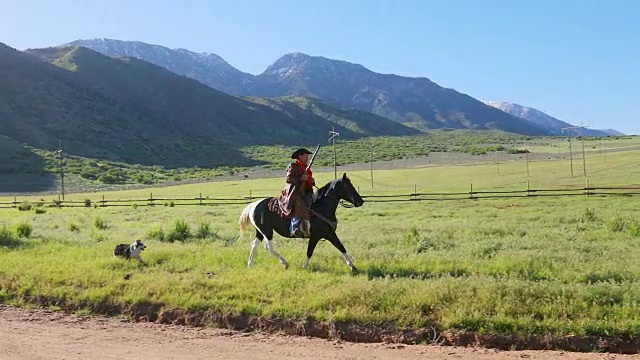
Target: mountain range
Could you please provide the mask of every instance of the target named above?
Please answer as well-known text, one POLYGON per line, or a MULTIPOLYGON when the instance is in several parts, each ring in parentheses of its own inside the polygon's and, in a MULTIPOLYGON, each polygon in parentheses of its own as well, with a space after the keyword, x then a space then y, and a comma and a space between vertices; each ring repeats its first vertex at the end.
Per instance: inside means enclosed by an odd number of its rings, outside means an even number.
MULTIPOLYGON (((551 116, 539 110, 512 103, 501 101, 484 101, 485 104, 492 106, 514 116, 516 116, 540 125, 549 130, 552 135, 558 136, 567 135, 570 127, 575 127, 575 126, 551 116)), ((574 135, 582 134, 584 136, 611 136, 624 135, 616 130, 609 129, 605 130, 599 130, 583 128, 571 130, 574 135)))
POLYGON ((140 164, 173 167, 236 165, 255 165, 244 157, 239 149, 246 145, 282 144, 294 146, 325 141, 329 130, 334 126, 344 139, 378 135, 412 135, 418 131, 374 114, 339 107, 314 100, 296 98, 277 99, 277 105, 228 95, 189 78, 175 74, 163 68, 135 58, 112 58, 83 47, 60 47, 19 51, 0 43, 0 135, 37 148, 55 150, 62 144, 66 152, 79 156, 140 164))
POLYGON ((301 96, 372 113, 421 130, 440 128, 449 128, 483 130, 497 130, 530 135, 546 135, 550 132, 543 127, 501 111, 467 95, 442 87, 426 78, 412 78, 389 74, 378 74, 361 65, 297 52, 283 55, 259 75, 245 73, 231 66, 218 55, 207 53, 196 53, 183 49, 170 49, 162 46, 108 39, 75 40, 65 46, 83 46, 113 57, 125 56, 138 58, 199 81, 206 85, 223 92, 234 95, 257 97, 301 96))
POLYGON ((334 127, 341 135, 341 139, 389 135, 401 136, 418 134, 427 129, 448 128, 482 130, 496 130, 529 135, 554 135, 565 122, 533 115, 536 111, 483 102, 451 89, 444 88, 426 78, 412 78, 389 74, 379 74, 357 64, 298 53, 285 54, 259 75, 247 74, 231 66, 218 55, 117 40, 96 39, 78 41, 50 48, 19 51, 0 43, 0 133, 9 149, 15 149, 15 144, 25 144, 37 148, 55 150, 61 145, 67 153, 85 157, 149 165, 176 167, 235 165, 256 165, 255 161, 244 158, 242 146, 279 144, 293 147, 326 141, 328 130, 334 127))
MULTIPOLYGON (((243 72, 235 68, 218 55, 210 53, 198 53, 183 49, 175 49, 134 41, 125 41, 109 39, 88 39, 74 41, 66 45, 87 47, 111 57, 128 56, 138 58, 165 68, 173 72, 196 80, 227 94, 261 97, 304 96, 373 113, 418 129, 443 128, 495 129, 524 134, 537 134, 562 135, 561 129, 572 125, 552 117, 537 110, 510 103, 497 101, 479 101, 454 90, 444 88, 426 78, 414 78, 375 73, 358 64, 299 53, 285 54, 266 69, 263 73, 256 75, 243 72), (512 116, 508 117, 480 105, 482 104, 499 110, 512 116), (527 120, 523 124, 514 118, 527 120)), ((584 136, 624 135, 614 129, 600 130, 584 129, 584 136)))

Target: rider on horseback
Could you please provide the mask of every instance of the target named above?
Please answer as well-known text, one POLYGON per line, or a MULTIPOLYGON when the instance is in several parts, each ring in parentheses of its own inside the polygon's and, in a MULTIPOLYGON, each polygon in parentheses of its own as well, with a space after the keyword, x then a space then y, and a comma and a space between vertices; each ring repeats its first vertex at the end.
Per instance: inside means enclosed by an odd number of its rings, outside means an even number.
POLYGON ((311 152, 304 148, 300 148, 294 152, 290 157, 296 161, 288 165, 286 179, 286 185, 282 191, 282 195, 279 200, 283 215, 287 217, 291 216, 290 235, 294 237, 304 236, 302 237, 310 237, 310 213, 309 209, 313 199, 313 188, 315 181, 312 176, 311 169, 307 169, 308 157, 311 152))

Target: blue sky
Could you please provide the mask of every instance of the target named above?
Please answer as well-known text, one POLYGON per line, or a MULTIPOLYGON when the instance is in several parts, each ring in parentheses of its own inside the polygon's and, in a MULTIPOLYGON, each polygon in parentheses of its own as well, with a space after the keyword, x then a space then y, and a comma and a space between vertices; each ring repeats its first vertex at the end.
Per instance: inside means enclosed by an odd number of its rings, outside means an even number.
POLYGON ((565 121, 595 128, 613 128, 627 133, 640 134, 640 1, 624 0, 438 0, 340 0, 200 0, 178 1, 148 0, 59 0, 4 0, 0 5, 0 41, 19 49, 52 46, 78 39, 99 37, 139 41, 202 52, 214 52, 242 71, 258 74, 284 53, 296 51, 359 63, 376 72, 427 77, 441 85, 483 100, 504 100, 536 108, 565 121))

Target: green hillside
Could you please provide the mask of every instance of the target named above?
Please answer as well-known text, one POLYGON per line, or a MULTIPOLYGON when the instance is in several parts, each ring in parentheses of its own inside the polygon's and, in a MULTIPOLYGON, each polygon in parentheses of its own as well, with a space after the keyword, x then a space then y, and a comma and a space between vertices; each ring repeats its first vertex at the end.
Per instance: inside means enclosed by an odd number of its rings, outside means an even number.
POLYGON ((180 167, 251 166, 259 163, 246 158, 238 150, 240 146, 281 144, 286 145, 313 143, 324 140, 329 129, 335 125, 345 139, 384 133, 352 131, 309 111, 289 114, 267 106, 222 93, 197 82, 141 60, 125 58, 110 58, 85 48, 73 47, 33 50, 23 53, 2 45, 0 49, 0 124, 0 133, 25 144, 41 149, 54 150, 61 144, 67 153, 78 156, 143 165, 158 165, 171 168, 180 167))

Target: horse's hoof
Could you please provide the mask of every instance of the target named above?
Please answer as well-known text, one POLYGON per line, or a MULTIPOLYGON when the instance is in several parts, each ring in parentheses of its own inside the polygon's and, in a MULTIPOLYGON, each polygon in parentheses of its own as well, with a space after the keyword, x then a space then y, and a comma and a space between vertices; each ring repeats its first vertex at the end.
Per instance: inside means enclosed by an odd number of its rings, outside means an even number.
POLYGON ((289 269, 289 265, 290 264, 287 263, 283 264, 285 268, 285 270, 288 270, 289 269))
POLYGON ((356 275, 360 272, 356 269, 358 268, 352 267, 351 268, 351 273, 354 275, 356 275))

